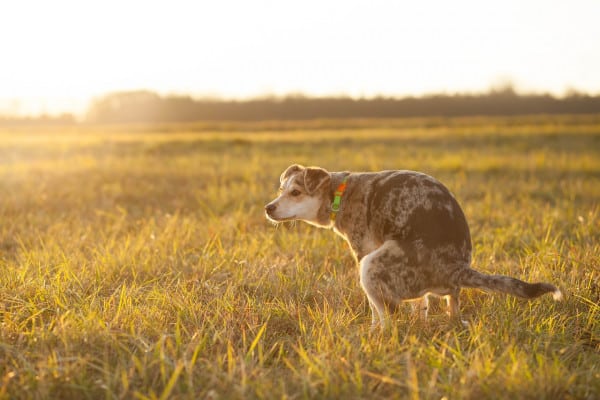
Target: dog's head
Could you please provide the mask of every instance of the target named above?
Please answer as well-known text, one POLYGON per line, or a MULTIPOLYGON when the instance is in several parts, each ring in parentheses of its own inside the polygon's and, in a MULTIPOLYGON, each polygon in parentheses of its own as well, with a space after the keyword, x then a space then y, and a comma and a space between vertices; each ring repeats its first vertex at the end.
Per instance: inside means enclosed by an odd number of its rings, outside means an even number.
POLYGON ((329 225, 329 214, 328 210, 329 204, 330 183, 331 179, 329 172, 324 169, 316 167, 305 167, 295 164, 287 168, 280 176, 280 188, 278 197, 265 206, 266 215, 269 220, 276 222, 295 220, 302 220, 315 225, 322 226, 329 225))

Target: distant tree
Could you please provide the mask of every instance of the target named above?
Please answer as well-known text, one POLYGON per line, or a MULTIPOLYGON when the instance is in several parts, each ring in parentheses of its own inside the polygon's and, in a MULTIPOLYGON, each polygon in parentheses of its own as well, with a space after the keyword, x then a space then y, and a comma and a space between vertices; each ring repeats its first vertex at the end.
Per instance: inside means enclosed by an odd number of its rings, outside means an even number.
POLYGON ((130 92, 123 92, 111 93, 93 101, 88 112, 87 119, 93 122, 106 122, 110 123, 139 121, 142 122, 155 122, 156 115, 156 111, 162 107, 162 100, 158 94, 148 91, 134 91, 130 92))
POLYGON ((437 116, 506 115, 573 113, 600 113, 600 97, 588 96, 576 93, 561 99, 545 94, 535 94, 523 95, 517 93, 512 84, 496 87, 486 94, 478 95, 433 95, 421 97, 356 99, 347 97, 325 97, 313 98, 297 94, 283 98, 265 97, 242 101, 228 101, 209 99, 196 100, 188 96, 172 96, 162 97, 152 91, 118 92, 93 100, 86 119, 91 122, 112 123, 141 122, 150 123, 228 120, 235 121, 280 120, 297 120, 327 118, 391 118, 437 116))

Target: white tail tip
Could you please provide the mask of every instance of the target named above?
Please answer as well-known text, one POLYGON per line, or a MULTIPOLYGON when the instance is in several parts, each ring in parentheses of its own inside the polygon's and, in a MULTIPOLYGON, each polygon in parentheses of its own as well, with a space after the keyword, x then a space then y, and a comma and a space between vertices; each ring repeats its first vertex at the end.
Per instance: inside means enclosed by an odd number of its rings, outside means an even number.
POLYGON ((563 296, 562 292, 558 289, 556 289, 553 293, 552 295, 554 300, 557 301, 561 301, 563 298, 563 296))

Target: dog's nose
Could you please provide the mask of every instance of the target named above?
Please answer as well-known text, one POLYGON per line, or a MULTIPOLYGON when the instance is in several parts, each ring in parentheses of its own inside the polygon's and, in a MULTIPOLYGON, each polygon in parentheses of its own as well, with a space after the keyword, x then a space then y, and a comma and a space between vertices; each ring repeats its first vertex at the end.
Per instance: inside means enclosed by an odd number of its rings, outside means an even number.
POLYGON ((265 212, 266 210, 267 214, 270 214, 275 211, 276 207, 276 205, 271 203, 265 206, 265 212))

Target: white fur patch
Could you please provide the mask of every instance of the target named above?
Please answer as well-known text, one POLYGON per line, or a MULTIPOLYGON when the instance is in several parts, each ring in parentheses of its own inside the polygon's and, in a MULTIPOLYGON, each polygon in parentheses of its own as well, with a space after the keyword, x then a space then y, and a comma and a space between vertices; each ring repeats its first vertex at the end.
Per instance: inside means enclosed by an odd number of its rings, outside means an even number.
POLYGON ((287 196, 281 196, 270 204, 276 205, 276 209, 269 217, 275 221, 294 220, 303 220, 308 222, 316 220, 321 203, 320 199, 311 197, 305 195, 303 199, 299 201, 287 196))
POLYGON ((561 301, 563 299, 563 295, 561 291, 558 289, 554 291, 552 295, 554 300, 557 301, 561 301))

